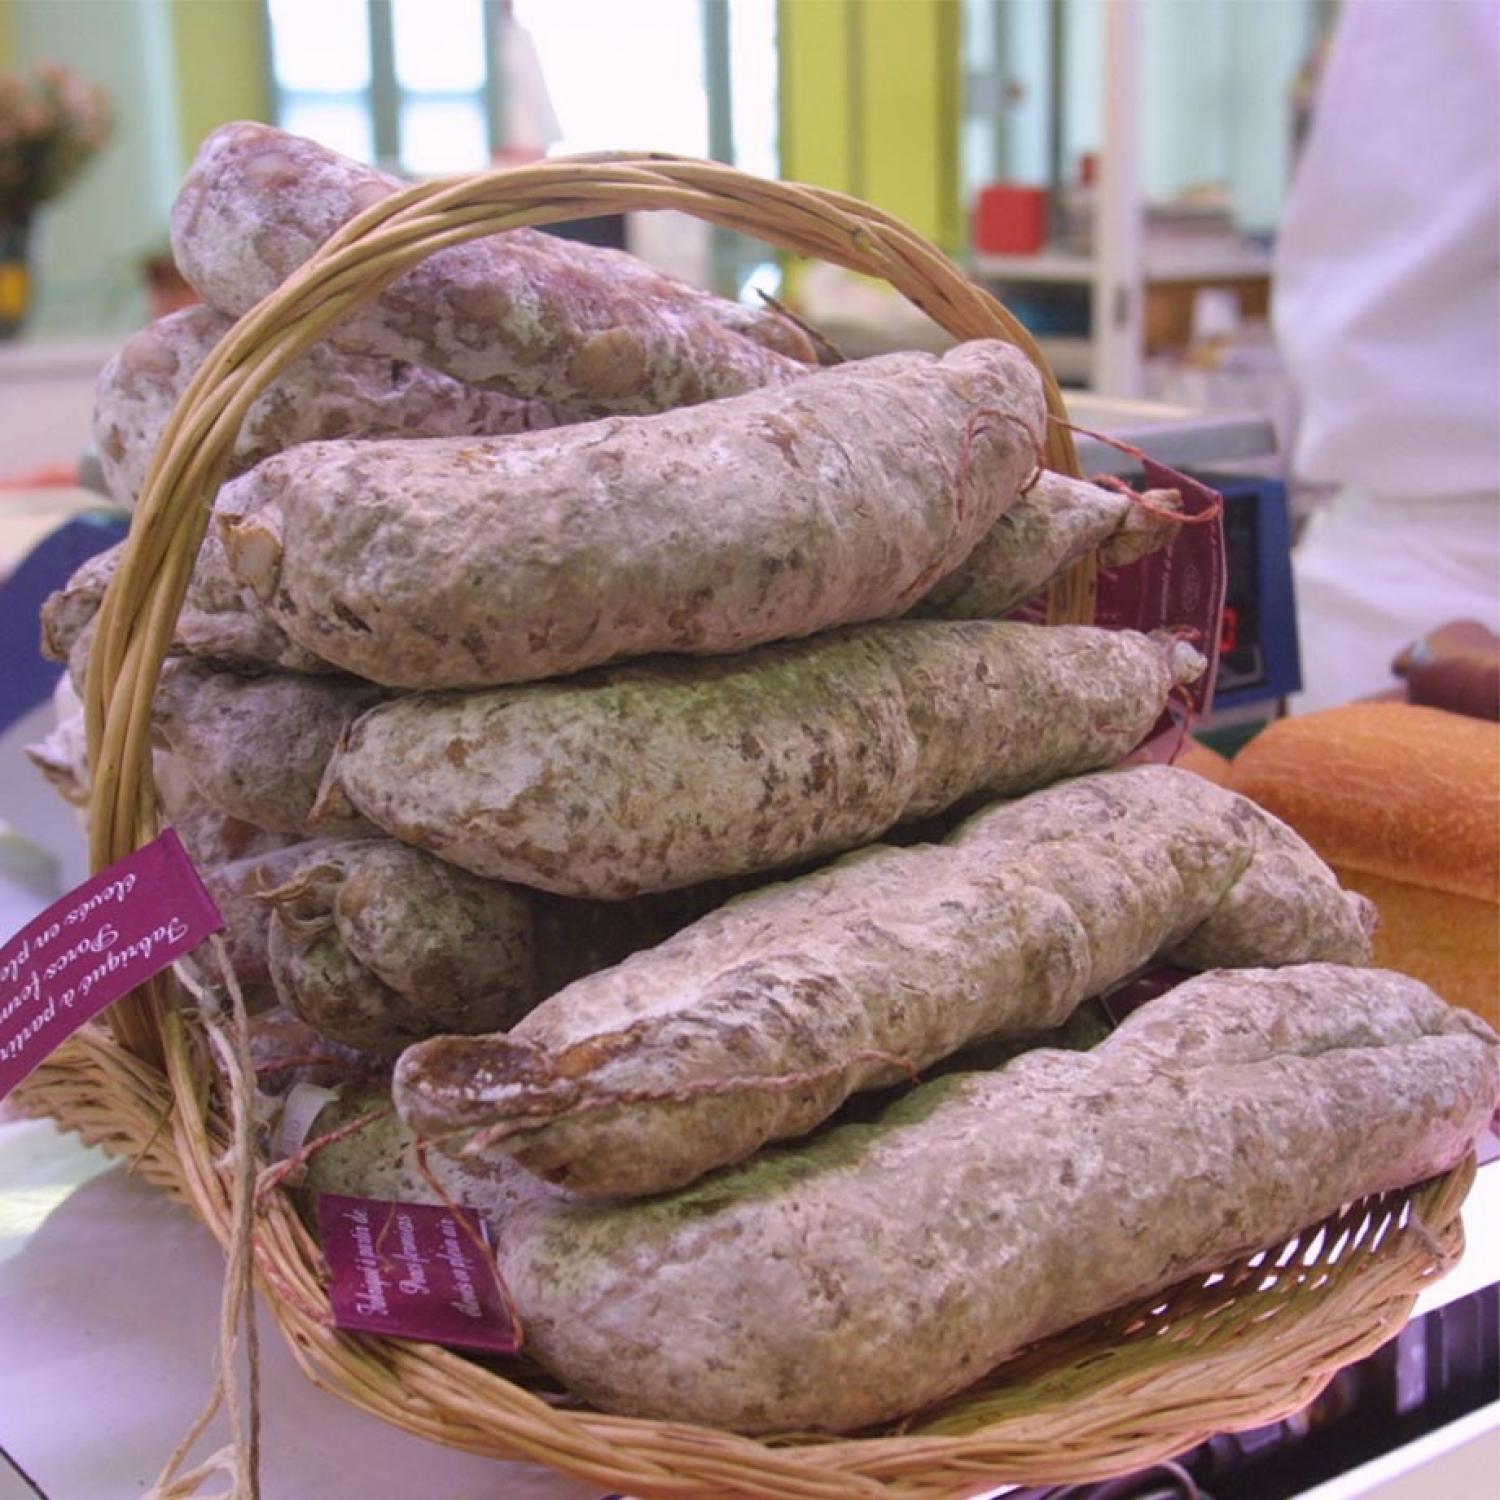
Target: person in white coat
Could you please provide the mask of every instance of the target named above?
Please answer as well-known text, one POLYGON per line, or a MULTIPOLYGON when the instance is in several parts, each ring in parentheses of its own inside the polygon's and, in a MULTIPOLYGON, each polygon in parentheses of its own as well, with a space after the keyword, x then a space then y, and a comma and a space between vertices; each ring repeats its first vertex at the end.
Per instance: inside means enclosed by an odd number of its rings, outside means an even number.
POLYGON ((1273 319, 1301 405, 1292 465, 1299 479, 1339 486, 1331 502, 1312 515, 1293 558, 1305 686, 1295 711, 1326 707, 1394 687, 1390 661, 1402 646, 1447 620, 1470 619, 1500 629, 1500 0, 1345 0, 1330 50, 1310 134, 1297 170, 1276 253, 1273 319))

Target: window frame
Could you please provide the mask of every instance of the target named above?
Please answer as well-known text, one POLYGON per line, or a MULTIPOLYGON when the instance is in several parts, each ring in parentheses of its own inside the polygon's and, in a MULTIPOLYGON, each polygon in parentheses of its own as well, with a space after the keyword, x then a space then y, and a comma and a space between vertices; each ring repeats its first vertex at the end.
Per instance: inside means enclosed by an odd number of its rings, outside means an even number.
MULTIPOLYGON (((474 91, 403 90, 396 73, 394 17, 391 0, 366 0, 371 70, 368 84, 360 90, 322 91, 284 89, 276 75, 270 0, 261 0, 260 11, 267 95, 272 120, 283 126, 289 101, 356 102, 366 107, 375 167, 400 176, 414 176, 401 162, 401 109, 404 100, 443 101, 473 100, 474 91)), ((698 0, 707 102, 707 154, 714 159, 733 164, 736 155, 731 0, 698 0)), ((506 20, 512 0, 480 0, 486 65, 485 81, 478 95, 484 117, 489 160, 502 160, 509 143, 506 134, 507 113, 502 56, 506 20)), ((771 254, 763 247, 716 225, 711 230, 710 276, 718 292, 735 296, 749 269, 771 254)), ((782 152, 778 129, 772 143, 776 174, 781 172, 782 152)))
POLYGON ((506 0, 480 0, 485 52, 485 80, 481 90, 406 90, 401 87, 396 72, 392 0, 366 0, 370 51, 370 79, 364 90, 319 91, 285 90, 276 74, 270 4, 260 5, 268 100, 275 123, 282 125, 290 100, 361 102, 368 108, 375 166, 383 171, 410 176, 401 159, 401 109, 404 101, 465 102, 478 99, 485 124, 487 154, 492 161, 504 148, 505 106, 502 69, 496 66, 503 35, 503 22, 506 0))

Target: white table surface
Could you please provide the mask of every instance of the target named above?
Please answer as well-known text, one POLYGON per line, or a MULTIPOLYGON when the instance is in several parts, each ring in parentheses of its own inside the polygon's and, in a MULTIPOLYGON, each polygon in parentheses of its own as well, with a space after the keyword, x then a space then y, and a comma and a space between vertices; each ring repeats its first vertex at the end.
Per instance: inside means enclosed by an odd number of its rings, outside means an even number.
MULTIPOLYGON (((144 1493, 209 1391, 222 1263, 218 1247, 190 1215, 98 1152, 84 1148, 43 1121, 0 1121, 0 1442, 52 1500, 115 1500, 144 1493)), ((263 1317, 264 1500, 599 1500, 602 1490, 531 1467, 470 1458, 405 1435, 316 1390, 296 1368, 270 1319, 263 1317)), ((1459 1267, 1418 1301, 1419 1315, 1491 1281, 1500 1267, 1500 1161, 1483 1168, 1464 1212, 1470 1248, 1459 1267)), ((1492 1500, 1494 1489, 1446 1487, 1444 1500, 1492 1500)), ((204 1446, 205 1454, 224 1440, 221 1427, 204 1446)), ((1484 1439, 1500 1454, 1492 1421, 1484 1439)), ((0 1500, 11 1499, 0 1464, 0 1500)))
MULTIPOLYGON (((210 1391, 223 1258, 213 1239, 182 1209, 96 1151, 86 1150, 45 1122, 12 1120, 0 1125, 0 1443, 52 1500, 120 1500, 145 1493, 210 1391)), ((271 1320, 263 1315, 263 1496, 269 1500, 597 1500, 603 1491, 527 1465, 504 1464, 457 1454, 397 1431, 313 1387, 295 1366, 271 1320)), ((222 1444, 227 1428, 216 1426, 200 1457, 222 1444)))

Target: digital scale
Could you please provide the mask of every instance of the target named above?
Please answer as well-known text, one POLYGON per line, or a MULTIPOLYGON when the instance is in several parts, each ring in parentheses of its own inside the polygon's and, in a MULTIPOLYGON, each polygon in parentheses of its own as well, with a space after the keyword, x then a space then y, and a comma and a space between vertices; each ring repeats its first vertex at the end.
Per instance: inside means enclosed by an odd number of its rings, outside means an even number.
POLYGON ((1219 672, 1214 702, 1215 716, 1246 707, 1273 707, 1302 687, 1290 561, 1290 529, 1286 490, 1280 481, 1194 471, 1195 476, 1223 494, 1225 502, 1226 592, 1221 634, 1219 672))

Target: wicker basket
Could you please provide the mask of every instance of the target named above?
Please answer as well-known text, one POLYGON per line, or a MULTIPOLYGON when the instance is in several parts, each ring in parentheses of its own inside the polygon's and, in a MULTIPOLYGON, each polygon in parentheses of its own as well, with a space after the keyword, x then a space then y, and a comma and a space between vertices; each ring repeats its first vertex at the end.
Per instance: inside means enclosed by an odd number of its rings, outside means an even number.
MULTIPOLYGON (((480 1455, 537 1462, 631 1496, 917 1497, 968 1496, 993 1485, 1097 1479, 1164 1458, 1214 1432, 1271 1421, 1307 1403, 1337 1371, 1398 1332, 1418 1291, 1462 1253, 1461 1204, 1474 1172, 1469 1162, 1439 1180, 1357 1204, 1291 1241, 1053 1339, 1009 1361, 973 1389, 892 1431, 848 1441, 758 1441, 702 1428, 612 1417, 560 1402, 519 1363, 484 1366, 439 1347, 341 1334, 332 1328, 319 1250, 284 1192, 266 1194, 254 1211, 253 1252, 258 1285, 301 1366, 317 1384, 415 1434, 480 1455)), ((101 609, 86 694, 95 793, 91 813, 92 862, 101 869, 157 832, 147 744, 150 703, 213 500, 244 412, 279 372, 348 313, 434 250, 506 229, 627 210, 673 208, 887 281, 956 337, 1010 338, 1042 371, 1052 412, 1062 415, 1061 395, 1036 346, 1011 315, 917 234, 871 207, 828 191, 755 179, 715 164, 652 155, 570 159, 409 188, 363 213, 231 330, 195 378, 162 438, 121 566, 101 609)), ((235 1197, 223 1161, 232 1110, 195 1019, 165 978, 123 1001, 40 1066, 21 1091, 22 1104, 135 1161, 145 1176, 187 1202, 227 1248, 233 1237, 235 1197)), ((1093 618, 1093 565, 1077 568, 1053 594, 1048 616, 1058 622, 1093 618)), ((1054 422, 1046 440, 1051 467, 1078 472, 1069 431, 1054 422)))

